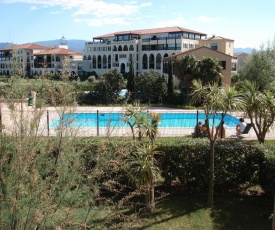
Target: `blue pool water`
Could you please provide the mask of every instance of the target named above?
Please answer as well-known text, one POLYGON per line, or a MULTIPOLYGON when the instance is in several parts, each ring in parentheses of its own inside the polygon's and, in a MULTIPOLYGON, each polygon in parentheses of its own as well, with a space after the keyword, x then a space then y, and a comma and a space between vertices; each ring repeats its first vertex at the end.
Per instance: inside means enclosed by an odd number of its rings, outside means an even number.
MULTIPOLYGON (((128 127, 128 125, 123 122, 121 113, 99 113, 97 118, 97 113, 74 113, 70 114, 65 114, 62 119, 57 119, 50 124, 51 129, 60 125, 63 119, 64 124, 71 127, 94 128, 98 126, 101 127, 128 127)), ((158 127, 163 128, 171 128, 175 127, 182 128, 192 128, 196 125, 197 121, 197 113, 158 113, 162 116, 158 127)), ((227 114, 224 120, 224 126, 229 127, 234 127, 240 122, 237 118, 227 114)), ((216 126, 220 123, 221 114, 217 114, 213 124, 216 126)), ((203 114, 198 114, 198 120, 204 123, 205 115, 203 114)), ((210 116, 210 124, 212 127, 213 121, 213 116, 210 116)))

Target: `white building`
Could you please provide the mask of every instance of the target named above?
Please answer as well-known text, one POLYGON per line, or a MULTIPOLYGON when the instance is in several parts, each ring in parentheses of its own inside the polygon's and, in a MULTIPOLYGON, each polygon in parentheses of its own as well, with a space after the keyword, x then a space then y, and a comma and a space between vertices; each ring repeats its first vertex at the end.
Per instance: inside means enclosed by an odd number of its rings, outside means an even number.
POLYGON ((82 74, 82 53, 71 50, 69 50, 66 39, 62 36, 60 43, 57 47, 48 47, 35 44, 29 44, 15 45, 11 47, 0 50, 0 75, 8 75, 17 74, 25 76, 31 76, 38 75, 45 71, 55 74, 61 71, 64 67, 64 62, 66 59, 67 71, 71 74, 77 76, 78 74, 82 74))
POLYGON ((125 31, 108 34, 100 36, 94 37, 92 42, 86 42, 85 46, 85 50, 83 53, 83 71, 87 73, 96 72, 96 74, 100 75, 111 69, 116 68, 122 73, 129 72, 130 60, 133 60, 134 64, 134 70, 136 74, 146 72, 151 69, 161 74, 163 69, 162 63, 162 59, 171 55, 199 47, 199 40, 206 38, 206 34, 199 32, 179 27, 167 27, 165 28, 157 28, 141 30, 125 31))
POLYGON ((30 75, 31 71, 32 54, 33 55, 41 51, 48 49, 48 47, 35 44, 33 44, 27 43, 29 44, 15 45, 11 47, 7 48, 5 48, 0 50, 0 75, 11 75, 15 73, 15 72, 20 74, 21 75, 30 75))

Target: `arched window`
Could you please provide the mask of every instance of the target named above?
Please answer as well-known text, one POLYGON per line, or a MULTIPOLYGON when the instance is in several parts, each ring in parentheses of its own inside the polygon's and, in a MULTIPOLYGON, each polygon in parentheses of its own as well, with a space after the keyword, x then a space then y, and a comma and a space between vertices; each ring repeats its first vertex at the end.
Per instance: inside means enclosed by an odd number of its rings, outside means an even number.
POLYGON ((121 73, 125 73, 125 64, 123 62, 120 67, 120 71, 121 73))
POLYGON ((85 54, 83 57, 83 60, 87 60, 87 58, 85 54))
POLYGON ((146 54, 144 54, 143 57, 142 61, 142 65, 143 69, 148 69, 148 58, 146 54))
POLYGON ((161 61, 162 57, 161 59, 161 54, 158 53, 156 57, 156 69, 161 69, 161 61))
POLYGON ((155 64, 154 66, 154 61, 155 59, 153 54, 150 54, 149 59, 149 69, 156 69, 154 68, 155 64))
POLYGON ((111 55, 109 55, 108 58, 108 69, 111 69, 111 55))
POLYGON ((103 69, 106 69, 107 67, 107 59, 106 55, 103 55, 103 69))
POLYGON ((97 66, 98 64, 98 69, 101 69, 102 64, 101 61, 101 56, 99 54, 97 61, 98 61, 97 66))
POLYGON ((166 53, 165 53, 163 58, 170 56, 166 53))
POLYGON ((91 60, 91 56, 89 54, 88 56, 88 60, 91 60))
POLYGON ((117 47, 115 46, 113 46, 113 51, 117 51, 117 47))
POLYGON ((132 45, 130 45, 129 49, 130 51, 134 51, 134 46, 132 45))
POLYGON ((123 51, 128 51, 128 46, 126 45, 124 45, 123 51))
POLYGON ((94 54, 92 62, 94 70, 96 67, 96 56, 94 54))
POLYGON ((122 51, 122 46, 121 45, 118 47, 118 51, 122 51))

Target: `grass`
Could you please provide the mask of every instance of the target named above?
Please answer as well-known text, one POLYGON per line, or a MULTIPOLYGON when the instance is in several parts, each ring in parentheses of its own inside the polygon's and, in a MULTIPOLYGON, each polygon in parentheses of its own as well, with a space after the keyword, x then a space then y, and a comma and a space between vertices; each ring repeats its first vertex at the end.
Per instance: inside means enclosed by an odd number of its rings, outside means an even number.
POLYGON ((142 226, 136 229, 157 230, 168 229, 179 230, 191 230, 195 229, 212 230, 256 230, 271 229, 271 221, 270 217, 272 213, 273 200, 263 196, 238 196, 230 194, 222 195, 215 195, 214 199, 215 203, 214 208, 206 208, 207 194, 195 195, 182 195, 178 194, 169 197, 158 204, 156 212, 150 215, 146 215, 142 217, 142 226))

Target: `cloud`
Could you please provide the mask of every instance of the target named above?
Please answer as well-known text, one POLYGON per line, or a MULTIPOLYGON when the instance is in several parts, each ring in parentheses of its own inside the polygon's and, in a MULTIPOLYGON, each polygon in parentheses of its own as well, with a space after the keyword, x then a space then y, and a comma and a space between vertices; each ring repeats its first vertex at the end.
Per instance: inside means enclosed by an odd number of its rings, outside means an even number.
POLYGON ((70 16, 74 17, 76 22, 80 21, 88 23, 88 25, 95 25, 102 24, 106 25, 109 24, 111 25, 116 23, 120 25, 130 24, 126 21, 128 16, 135 17, 140 13, 141 9, 152 6, 152 2, 148 2, 132 1, 123 1, 114 3, 106 0, 0 0, 0 2, 9 3, 22 3, 34 5, 30 8, 33 10, 40 8, 46 8, 55 7, 56 10, 50 11, 51 14, 55 13, 59 13, 61 11, 68 11, 73 12, 70 16))
POLYGON ((221 20, 221 18, 212 18, 205 16, 201 16, 196 19, 199 21, 205 23, 211 23, 216 22, 221 20))
POLYGON ((49 13, 53 14, 61 14, 63 12, 59 11, 53 11, 49 13))
POLYGON ((77 18, 73 20, 78 23, 85 23, 90 26, 94 27, 98 27, 106 25, 121 25, 128 26, 130 23, 123 18, 112 18, 96 19, 98 18, 92 19, 81 19, 77 18))
POLYGON ((30 10, 37 10, 39 8, 36 6, 32 6, 31 5, 30 10))
POLYGON ((187 23, 181 15, 180 17, 178 17, 168 20, 163 21, 156 23, 156 27, 165 27, 178 26, 182 26, 182 25, 187 23))

